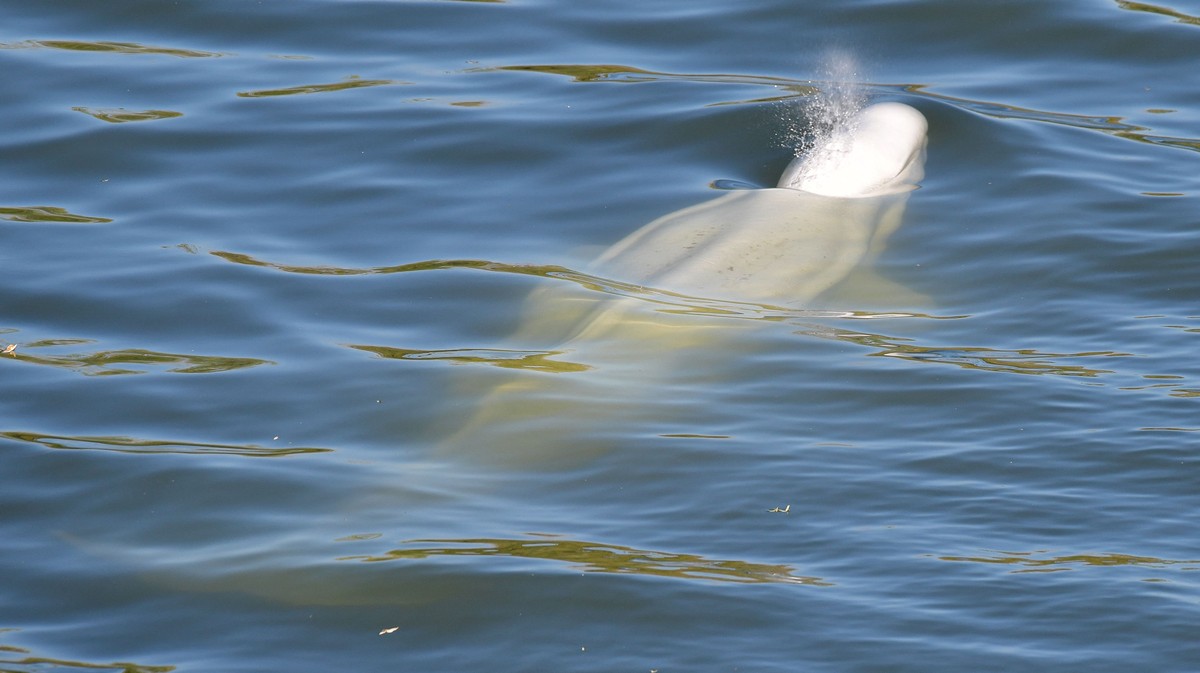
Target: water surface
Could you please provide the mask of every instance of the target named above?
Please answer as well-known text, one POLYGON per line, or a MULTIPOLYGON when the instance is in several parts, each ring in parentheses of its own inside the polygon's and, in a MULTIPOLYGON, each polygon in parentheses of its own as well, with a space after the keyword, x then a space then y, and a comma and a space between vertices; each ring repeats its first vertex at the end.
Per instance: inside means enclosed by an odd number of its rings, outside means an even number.
POLYGON ((0 463, 3 468, 0 645, 4 670, 222 671, 419 670, 480 671, 1193 671, 1200 655, 1198 406, 1200 97, 1194 73, 1200 4, 1085 1, 993 5, 944 1, 575 3, 523 2, 119 2, 6 3, 0 50, 6 129, 0 136, 0 347, 0 463), (637 390, 612 390, 612 399, 638 401, 637 422, 594 423, 580 400, 566 396, 555 412, 497 424, 496 437, 553 431, 550 451, 506 452, 446 443, 494 387, 532 376, 591 381, 572 354, 519 336, 530 293, 563 289, 598 298, 635 290, 588 275, 588 260, 649 220, 721 194, 720 186, 772 186, 811 125, 814 103, 839 90, 841 53, 866 98, 915 105, 931 122, 927 175, 874 271, 888 280, 847 284, 811 306, 725 314, 746 336, 637 390))

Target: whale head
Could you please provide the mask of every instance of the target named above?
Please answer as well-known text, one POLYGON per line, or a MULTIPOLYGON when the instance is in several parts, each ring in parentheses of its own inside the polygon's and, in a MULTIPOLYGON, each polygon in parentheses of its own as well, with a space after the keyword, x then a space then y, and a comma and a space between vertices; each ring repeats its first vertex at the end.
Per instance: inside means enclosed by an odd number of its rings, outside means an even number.
POLYGON ((900 103, 888 102, 867 107, 844 124, 835 129, 820 143, 804 156, 795 159, 783 173, 777 186, 830 197, 849 198, 869 197, 912 190, 923 177, 927 127, 925 117, 914 108, 900 103))

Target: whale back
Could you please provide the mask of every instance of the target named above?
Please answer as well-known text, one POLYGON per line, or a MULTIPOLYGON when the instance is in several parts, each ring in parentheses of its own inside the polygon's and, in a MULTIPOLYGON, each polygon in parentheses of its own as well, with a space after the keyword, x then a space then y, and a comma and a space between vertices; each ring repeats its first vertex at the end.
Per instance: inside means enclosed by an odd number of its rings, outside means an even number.
POLYGON ((802 307, 846 277, 858 264, 878 253, 887 237, 898 227, 907 197, 923 176, 927 123, 919 111, 900 103, 880 103, 863 110, 805 156, 794 161, 783 175, 779 188, 739 191, 663 216, 616 243, 597 260, 592 269, 603 276, 697 297, 802 307))
POLYGON ((527 319, 512 340, 521 352, 537 354, 535 365, 515 365, 509 360, 487 378, 466 377, 461 394, 475 396, 487 389, 474 413, 464 418, 458 409, 447 417, 441 451, 526 469, 536 466, 572 466, 620 446, 628 436, 661 434, 690 412, 695 392, 741 372, 748 354, 765 342, 747 336, 746 328, 775 324, 773 320, 732 319, 759 315, 753 310, 741 314, 737 307, 809 308, 871 258, 901 221, 905 204, 923 170, 925 123, 919 112, 899 104, 880 104, 864 110, 842 134, 790 166, 778 188, 735 191, 663 216, 623 238, 599 257, 589 271, 601 283, 556 283, 537 289, 530 298, 527 319))
POLYGON ((837 128, 807 154, 794 160, 783 173, 777 186, 837 198, 860 198, 912 190, 923 177, 927 124, 923 115, 912 107, 900 103, 888 102, 867 107, 844 125, 837 128))
POLYGON ((602 276, 695 297, 795 307, 805 305, 847 275, 867 253, 880 229, 892 230, 890 212, 901 208, 908 193, 886 195, 871 199, 840 199, 789 189, 742 190, 663 216, 617 243, 596 261, 592 268, 602 276))

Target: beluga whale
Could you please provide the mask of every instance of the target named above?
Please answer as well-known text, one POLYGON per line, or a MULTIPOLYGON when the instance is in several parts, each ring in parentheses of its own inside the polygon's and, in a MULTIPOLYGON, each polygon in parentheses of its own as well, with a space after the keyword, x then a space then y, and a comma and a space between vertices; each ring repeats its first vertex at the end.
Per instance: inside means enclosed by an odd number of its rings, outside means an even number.
POLYGON ((748 331, 764 309, 815 309, 818 299, 872 259, 901 222, 907 199, 923 177, 928 125, 922 113, 900 102, 883 102, 866 107, 822 135, 807 152, 791 161, 774 188, 733 190, 717 198, 667 214, 634 231, 601 254, 583 277, 534 291, 528 302, 525 321, 510 342, 519 352, 532 353, 527 365, 508 362, 497 368, 473 368, 454 405, 456 411, 441 429, 440 452, 518 467, 569 465, 617 446, 631 436, 668 436, 678 418, 696 415, 697 392, 738 374, 755 339, 748 331))

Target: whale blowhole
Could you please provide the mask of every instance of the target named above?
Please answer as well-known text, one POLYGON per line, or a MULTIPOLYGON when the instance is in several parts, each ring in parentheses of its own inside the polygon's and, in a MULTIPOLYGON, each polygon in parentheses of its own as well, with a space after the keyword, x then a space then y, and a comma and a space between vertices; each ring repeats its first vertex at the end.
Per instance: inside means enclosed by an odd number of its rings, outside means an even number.
POLYGON ((782 143, 797 158, 808 155, 819 148, 828 151, 835 151, 846 144, 848 138, 853 136, 855 119, 868 102, 867 89, 861 84, 858 61, 847 53, 835 53, 827 56, 821 69, 823 80, 816 83, 817 93, 811 96, 800 106, 789 106, 781 112, 785 116, 782 143))

